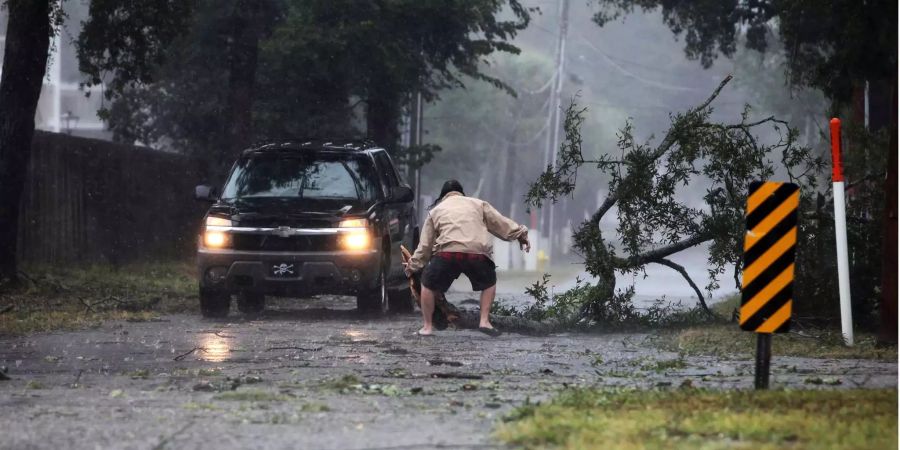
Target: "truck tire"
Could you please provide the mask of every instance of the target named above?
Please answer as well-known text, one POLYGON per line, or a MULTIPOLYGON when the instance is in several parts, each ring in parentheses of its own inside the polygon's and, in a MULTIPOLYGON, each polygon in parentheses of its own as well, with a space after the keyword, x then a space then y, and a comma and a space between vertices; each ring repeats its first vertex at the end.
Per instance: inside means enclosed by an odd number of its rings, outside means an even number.
POLYGON ((386 281, 385 263, 382 263, 379 272, 375 286, 357 295, 357 310, 364 312, 371 312, 386 313, 389 308, 389 298, 386 281))
POLYGON ((240 292, 237 297, 237 307, 240 312, 244 314, 253 315, 261 313, 264 309, 265 305, 265 295, 257 293, 240 292))
POLYGON ((201 313, 203 317, 214 318, 218 318, 227 317, 230 307, 230 296, 228 292, 201 288, 199 292, 199 298, 201 313))

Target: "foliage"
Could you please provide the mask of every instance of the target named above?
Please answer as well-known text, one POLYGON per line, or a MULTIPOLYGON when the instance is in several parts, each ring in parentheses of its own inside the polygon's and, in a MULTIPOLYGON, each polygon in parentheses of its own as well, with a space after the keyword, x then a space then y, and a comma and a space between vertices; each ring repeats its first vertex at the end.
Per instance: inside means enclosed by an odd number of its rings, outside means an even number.
POLYGON ((404 165, 411 170, 415 170, 424 166, 433 160, 433 159, 442 149, 439 145, 433 144, 422 144, 401 148, 395 159, 396 163, 404 165))
MULTIPOLYGON (((254 69, 252 139, 292 138, 359 135, 358 105, 365 104, 366 134, 398 154, 397 133, 403 106, 412 94, 420 91, 426 100, 434 100, 441 89, 463 86, 463 78, 473 78, 509 90, 500 80, 482 72, 480 62, 494 51, 515 53, 519 50, 508 42, 529 23, 529 11, 516 0, 485 0, 447 3, 406 0, 398 2, 309 0, 269 0, 260 11, 259 60, 254 69), (500 20, 502 11, 511 12, 511 20, 500 20)), ((91 83, 97 83, 105 72, 112 76, 108 95, 114 100, 105 115, 117 139, 169 146, 177 150, 211 157, 230 145, 228 129, 233 63, 229 50, 236 11, 240 11, 241 0, 218 1, 196 0, 136 8, 128 14, 88 21, 84 37, 79 40, 79 57, 91 83), (144 27, 151 27, 153 32, 137 41, 141 45, 109 47, 144 27)), ((121 2, 105 0, 96 6, 114 14, 121 2)), ((431 147, 419 150, 421 165, 436 149, 431 147)))
POLYGON ((514 410, 495 433, 499 438, 509 444, 526 448, 603 448, 634 449, 729 448, 740 447, 770 449, 787 447, 801 449, 849 448, 892 448, 897 446, 897 389, 819 391, 710 391, 687 388, 674 391, 641 391, 577 388, 565 390, 546 404, 527 404, 514 410))
POLYGON ((588 329, 599 327, 606 329, 620 329, 693 325, 707 323, 709 318, 699 309, 681 310, 678 305, 670 305, 662 298, 649 307, 643 309, 636 307, 632 301, 634 294, 633 287, 617 291, 611 296, 602 295, 599 287, 589 284, 577 277, 575 287, 558 294, 551 294, 549 289, 550 275, 544 274, 541 280, 534 282, 524 293, 534 298, 534 302, 521 310, 507 305, 500 301, 494 303, 491 313, 522 318, 535 321, 556 321, 567 326, 574 326, 588 329))
MULTIPOLYGON (((852 150, 844 153, 846 175, 849 181, 847 189, 847 231, 851 273, 851 294, 854 322, 869 330, 875 326, 880 296, 882 253, 884 191, 881 185, 886 167, 884 148, 888 148, 889 138, 887 131, 869 132, 862 127, 852 123, 844 129, 852 150)), ((839 317, 838 287, 833 209, 833 194, 829 185, 813 193, 802 206, 798 237, 795 297, 803 300, 794 303, 796 314, 800 319, 822 321, 839 317)))
POLYGON ((99 84, 106 81, 106 97, 113 98, 121 95, 128 90, 156 80, 157 67, 167 61, 169 44, 186 30, 195 6, 195 1, 169 0, 146 2, 124 2, 120 0, 92 0, 90 4, 89 17, 77 39, 77 49, 80 71, 88 76, 85 84, 99 84))
POLYGON ((825 161, 814 156, 810 149, 797 143, 797 132, 784 121, 771 117, 753 120, 748 106, 737 124, 726 124, 709 121, 712 110, 710 105, 730 79, 723 81, 708 99, 697 107, 671 116, 671 126, 657 145, 635 141, 633 127, 628 123, 619 131, 617 155, 606 154, 589 161, 583 156, 580 127, 586 110, 573 103, 566 110, 565 142, 560 148, 558 163, 548 168, 529 189, 526 200, 530 205, 539 206, 548 200, 553 201, 572 192, 579 169, 591 164, 608 178, 608 195, 596 212, 574 233, 574 247, 584 256, 586 270, 600 280, 582 313, 597 320, 605 320, 605 302, 614 297, 615 271, 641 273, 646 264, 657 263, 679 270, 689 283, 694 284, 684 271, 666 257, 709 241, 709 292, 718 287, 719 278, 728 264, 740 267, 745 224, 743 213, 749 184, 755 180, 768 179, 779 169, 785 170, 789 180, 808 188, 801 190, 808 193, 825 161), (599 225, 600 220, 615 205, 618 223, 615 240, 605 237, 599 225), (697 183, 708 186, 702 203, 690 203, 681 195, 682 189, 697 183), (774 130, 777 137, 772 143, 759 138, 754 133, 764 125, 774 130))
POLYGON ((849 102, 852 89, 864 81, 895 78, 897 65, 897 2, 889 0, 860 2, 855 0, 760 0, 725 2, 714 0, 683 2, 670 2, 658 0, 597 0, 601 7, 594 19, 600 26, 638 9, 646 11, 661 9, 663 21, 676 36, 684 34, 686 57, 700 60, 703 67, 709 67, 719 54, 731 57, 737 49, 742 34, 746 48, 761 51, 770 49, 769 35, 775 32, 779 35, 787 56, 787 66, 791 81, 796 84, 821 89, 830 98, 839 102, 849 102))

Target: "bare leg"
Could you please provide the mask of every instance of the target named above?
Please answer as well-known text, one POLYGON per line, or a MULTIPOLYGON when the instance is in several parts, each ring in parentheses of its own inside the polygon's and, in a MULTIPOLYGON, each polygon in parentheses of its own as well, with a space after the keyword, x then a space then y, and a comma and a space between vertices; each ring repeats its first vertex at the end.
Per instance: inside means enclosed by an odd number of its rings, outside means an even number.
POLYGON ((419 331, 420 334, 433 334, 432 325, 432 317, 435 306, 435 296, 434 292, 423 285, 421 292, 421 309, 423 317, 424 325, 419 331))
POLYGON ((490 322, 489 317, 491 306, 495 297, 496 285, 495 285, 481 292, 480 301, 480 320, 479 327, 486 328, 493 328, 490 322))

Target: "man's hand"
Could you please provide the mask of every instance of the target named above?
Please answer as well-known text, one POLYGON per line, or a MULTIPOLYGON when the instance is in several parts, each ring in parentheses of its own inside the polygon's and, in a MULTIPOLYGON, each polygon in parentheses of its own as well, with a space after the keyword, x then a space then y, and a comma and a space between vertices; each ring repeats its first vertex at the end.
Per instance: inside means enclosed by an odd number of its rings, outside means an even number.
POLYGON ((530 251, 530 243, 528 240, 527 234, 526 234, 519 237, 518 241, 520 245, 520 249, 526 252, 526 253, 530 251))
POLYGON ((404 272, 407 278, 411 278, 413 274, 413 273, 409 267, 409 263, 405 262, 402 263, 402 264, 404 268, 404 272))

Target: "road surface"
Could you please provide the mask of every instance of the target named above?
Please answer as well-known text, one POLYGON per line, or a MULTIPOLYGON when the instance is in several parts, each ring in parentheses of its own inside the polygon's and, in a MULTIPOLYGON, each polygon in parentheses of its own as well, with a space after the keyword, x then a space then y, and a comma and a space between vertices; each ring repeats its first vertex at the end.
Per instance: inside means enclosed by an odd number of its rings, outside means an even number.
MULTIPOLYGON (((567 385, 590 385, 676 388, 687 379, 696 387, 747 388, 752 385, 753 364, 750 360, 687 356, 680 364, 668 364, 679 355, 655 349, 646 334, 562 334, 544 337, 530 337, 509 333, 495 339, 473 331, 445 331, 431 338, 413 335, 419 325, 417 315, 377 317, 357 315, 351 298, 331 297, 304 302, 277 301, 259 320, 246 320, 236 315, 218 322, 193 315, 171 315, 152 322, 106 324, 96 329, 0 338, 0 365, 7 366, 11 380, 0 381, 0 449, 55 448, 235 448, 373 449, 378 448, 481 448, 498 444, 490 436, 497 420, 515 406, 547 398, 567 385)), ((809 388, 803 381, 811 376, 842 379, 840 388, 897 386, 897 363, 776 357, 773 363, 773 385, 809 388)))

